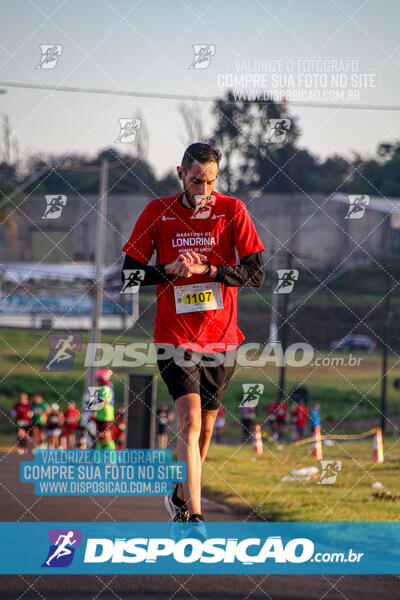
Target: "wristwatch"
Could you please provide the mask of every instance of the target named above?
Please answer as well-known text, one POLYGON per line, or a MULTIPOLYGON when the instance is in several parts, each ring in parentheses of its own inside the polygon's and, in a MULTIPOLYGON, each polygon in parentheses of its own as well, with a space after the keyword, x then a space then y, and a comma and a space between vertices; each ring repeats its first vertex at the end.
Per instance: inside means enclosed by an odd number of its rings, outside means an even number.
POLYGON ((207 265, 207 269, 203 274, 203 275, 208 276, 211 274, 212 269, 212 265, 208 262, 204 263, 207 265))

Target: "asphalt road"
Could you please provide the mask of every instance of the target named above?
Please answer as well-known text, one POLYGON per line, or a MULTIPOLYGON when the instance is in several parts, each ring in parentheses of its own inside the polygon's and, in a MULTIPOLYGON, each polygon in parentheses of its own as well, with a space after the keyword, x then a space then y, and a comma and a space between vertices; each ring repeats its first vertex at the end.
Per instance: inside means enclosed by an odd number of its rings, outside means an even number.
MULTIPOLYGON (((156 600, 219 600, 223 598, 227 600, 393 600, 400 597, 400 576, 339 576, 236 575, 145 575, 106 575, 102 576, 62 575, 1 575, 0 580, 0 600, 119 600, 135 599, 156 600)), ((1 521, 135 521, 165 521, 167 516, 160 497, 74 497, 68 498, 35 496, 32 484, 20 483, 19 478, 19 463, 21 459, 18 455, 0 453, 0 515, 1 521)), ((229 509, 213 502, 205 501, 203 509, 207 521, 234 521, 242 519, 229 509)))

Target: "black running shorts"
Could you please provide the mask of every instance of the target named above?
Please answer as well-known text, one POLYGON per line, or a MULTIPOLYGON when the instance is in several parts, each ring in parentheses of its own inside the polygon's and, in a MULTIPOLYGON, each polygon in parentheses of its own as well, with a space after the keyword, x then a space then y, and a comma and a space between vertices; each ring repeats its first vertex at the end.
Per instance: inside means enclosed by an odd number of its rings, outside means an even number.
POLYGON ((235 369, 236 363, 237 349, 224 352, 202 354, 193 351, 180 349, 184 361, 192 361, 190 365, 177 364, 176 358, 158 359, 157 363, 162 377, 165 382, 174 401, 181 396, 190 393, 200 394, 202 410, 217 410, 221 403, 222 397, 235 369), (224 359, 224 363, 219 365, 212 365, 216 358, 224 359))

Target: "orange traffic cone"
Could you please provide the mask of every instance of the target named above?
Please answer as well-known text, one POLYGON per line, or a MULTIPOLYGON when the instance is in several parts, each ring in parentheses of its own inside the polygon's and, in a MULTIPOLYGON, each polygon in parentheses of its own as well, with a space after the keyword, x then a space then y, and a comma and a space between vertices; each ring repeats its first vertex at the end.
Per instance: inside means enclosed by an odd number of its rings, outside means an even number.
POLYGON ((255 424, 257 425, 254 425, 253 440, 253 449, 255 453, 259 455, 263 454, 263 447, 261 433, 261 429, 259 424, 255 424))
POLYGON ((318 459, 316 460, 320 460, 323 458, 322 449, 321 437, 320 426, 316 426, 314 432, 314 440, 312 444, 312 449, 311 456, 312 456, 318 459))
POLYGON ((384 461, 384 455, 382 437, 382 433, 381 428, 377 427, 373 442, 373 460, 374 462, 383 463, 384 461))

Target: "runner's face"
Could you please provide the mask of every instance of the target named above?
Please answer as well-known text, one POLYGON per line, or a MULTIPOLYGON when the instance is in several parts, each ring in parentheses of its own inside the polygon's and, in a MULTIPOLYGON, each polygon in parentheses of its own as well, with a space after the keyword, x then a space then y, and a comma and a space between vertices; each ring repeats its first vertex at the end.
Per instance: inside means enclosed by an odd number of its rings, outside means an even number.
POLYGON ((185 172, 181 167, 177 167, 178 176, 182 181, 186 200, 191 206, 195 206, 194 195, 199 194, 212 194, 216 182, 218 171, 218 166, 216 162, 199 163, 194 161, 189 170, 185 172))

